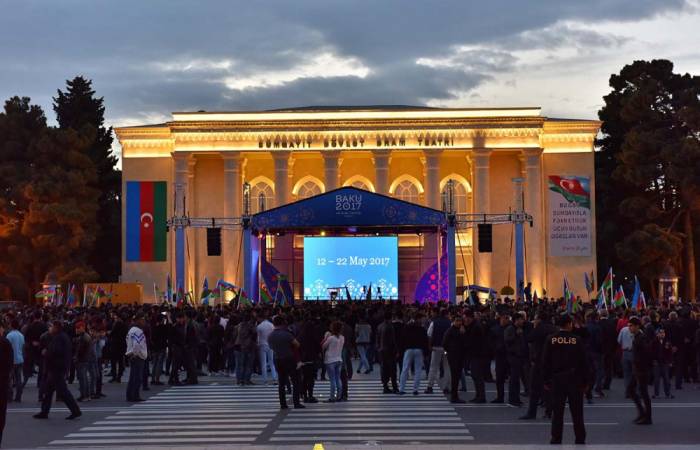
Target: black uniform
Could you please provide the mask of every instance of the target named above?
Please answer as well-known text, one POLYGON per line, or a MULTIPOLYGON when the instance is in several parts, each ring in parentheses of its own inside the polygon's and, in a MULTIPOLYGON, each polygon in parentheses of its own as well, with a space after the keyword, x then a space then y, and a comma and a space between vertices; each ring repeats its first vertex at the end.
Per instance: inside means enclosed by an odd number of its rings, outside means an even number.
POLYGON ((633 376, 626 393, 634 402, 638 411, 638 416, 635 422, 641 424, 647 425, 652 423, 651 401, 648 391, 652 362, 648 339, 642 331, 639 331, 634 337, 632 349, 633 353, 633 376))
POLYGON ((587 365, 584 345, 580 337, 571 332, 562 330, 548 337, 544 345, 542 359, 542 368, 546 387, 551 385, 553 411, 551 435, 552 443, 561 443, 562 439, 564 407, 568 398, 577 444, 584 444, 586 435, 583 416, 583 397, 586 379, 587 365))

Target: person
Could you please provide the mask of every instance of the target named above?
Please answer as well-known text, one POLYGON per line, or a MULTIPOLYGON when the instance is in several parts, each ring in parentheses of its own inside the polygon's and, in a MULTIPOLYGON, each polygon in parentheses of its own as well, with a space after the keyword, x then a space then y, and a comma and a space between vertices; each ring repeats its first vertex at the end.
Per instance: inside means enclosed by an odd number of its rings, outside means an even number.
POLYGON ((510 317, 504 313, 499 313, 498 318, 498 322, 491 327, 490 332, 490 340, 494 354, 495 364, 497 397, 491 403, 499 404, 504 403, 504 394, 505 380, 509 371, 508 360, 508 356, 504 338, 505 331, 510 325, 510 317))
POLYGON ((632 350, 632 378, 629 385, 627 386, 626 395, 633 400, 638 412, 638 416, 634 421, 635 424, 642 425, 652 425, 652 420, 651 401, 648 391, 648 386, 650 379, 651 360, 648 341, 646 336, 641 330, 641 322, 638 317, 631 317, 628 323, 628 327, 630 332, 633 337, 632 350))
POLYGON ((630 330, 628 321, 627 325, 621 328, 618 334, 617 341, 621 348, 622 354, 622 366, 624 381, 625 392, 628 392, 629 385, 631 384, 633 376, 632 368, 633 356, 632 350, 633 340, 633 336, 630 330))
POLYGON ((269 345, 268 338, 274 329, 273 324, 268 320, 266 311, 263 310, 260 314, 260 323, 256 326, 258 353, 262 379, 262 383, 266 385, 268 384, 268 366, 270 370, 273 383, 274 384, 278 377, 273 363, 274 355, 269 345))
POLYGON ((372 329, 365 316, 363 315, 360 319, 359 323, 355 325, 355 331, 357 351, 360 358, 360 362, 357 369, 357 374, 361 373, 362 369, 365 368, 365 374, 368 374, 372 372, 372 367, 369 362, 368 357, 368 350, 370 345, 372 329))
POLYGON ((0 321, 0 444, 1 446, 6 420, 8 397, 11 394, 10 389, 10 380, 14 365, 13 344, 4 336, 5 332, 5 327, 1 319, 0 321))
MULTIPOLYGON (((436 316, 429 325, 427 332, 429 341, 430 355, 430 363, 427 383, 426 394, 433 394, 433 386, 438 380, 438 385, 440 385, 438 378, 440 371, 440 367, 447 362, 446 351, 443 346, 443 342, 446 332, 451 328, 452 324, 448 317, 448 312, 446 308, 441 308, 436 316)), ((443 392, 447 390, 447 383, 448 379, 441 388, 443 392)), ((449 368, 444 368, 445 374, 449 376, 450 373, 449 368)))
POLYGON ((664 392, 667 399, 674 398, 670 391, 669 365, 672 363, 673 355, 670 341, 667 339, 665 331, 662 327, 655 331, 655 337, 651 345, 651 350, 653 369, 654 394, 652 398, 658 398, 660 391, 660 383, 663 381, 664 392))
POLYGON ((540 400, 544 399, 545 407, 545 416, 551 418, 551 400, 548 392, 544 392, 544 380, 542 370, 542 353, 545 343, 550 336, 558 331, 556 327, 551 323, 549 315, 545 312, 540 312, 535 315, 534 326, 532 333, 528 336, 528 341, 531 345, 530 354, 531 359, 530 394, 527 413, 519 418, 521 420, 527 420, 536 419, 537 415, 537 410, 540 400))
POLYGON ((95 376, 92 366, 96 360, 94 344, 93 339, 87 331, 86 326, 84 321, 78 321, 75 325, 75 331, 76 335, 74 339, 75 351, 75 360, 78 377, 80 395, 77 400, 78 402, 88 401, 94 396, 95 376))
POLYGON ((476 318, 472 310, 467 310, 464 314, 464 323, 466 343, 466 359, 469 363, 470 372, 475 389, 475 396, 469 402, 478 404, 486 403, 485 390, 485 373, 487 369, 488 363, 486 355, 486 336, 481 324, 476 318))
POLYGON ((314 395, 314 391, 316 371, 316 365, 319 359, 321 352, 321 346, 322 334, 316 322, 309 313, 307 313, 301 326, 297 339, 300 344, 300 355, 302 366, 302 394, 304 403, 317 403, 318 401, 314 395))
POLYGON ((293 335, 287 328, 285 319, 281 316, 275 316, 272 323, 274 327, 273 331, 266 337, 274 356, 274 363, 278 377, 278 394, 281 409, 287 409, 285 384, 291 381, 293 404, 295 409, 302 409, 305 407, 300 402, 300 387, 299 372, 298 368, 301 362, 297 356, 300 345, 293 335))
MULTIPOLYGON (((13 361, 11 369, 11 379, 15 389, 14 402, 21 402, 22 394, 24 385, 23 376, 23 369, 24 359, 23 350, 25 345, 25 341, 24 337, 20 331, 19 321, 13 318, 10 322, 9 332, 6 337, 12 346, 13 354, 13 361)), ((12 396, 8 399, 12 402, 12 396)))
POLYGON ((151 358, 153 366, 151 385, 164 385, 160 378, 163 370, 163 364, 165 360, 166 352, 168 345, 168 336, 170 332, 170 328, 168 323, 167 312, 163 312, 154 317, 155 323, 152 327, 152 334, 151 345, 152 353, 151 358))
POLYGON ((121 383, 121 379, 124 371, 124 355, 126 351, 126 336, 128 332, 128 328, 122 317, 119 313, 114 313, 114 322, 110 333, 109 334, 109 346, 111 359, 110 363, 111 369, 111 378, 110 383, 121 383))
POLYGON ((236 375, 238 385, 252 385, 253 383, 251 379, 253 370, 254 357, 257 335, 257 330, 251 315, 249 312, 245 312, 240 323, 238 324, 235 344, 236 348, 236 375))
POLYGON ((321 347, 324 353, 324 361, 330 384, 330 392, 328 402, 332 403, 338 401, 342 401, 343 385, 340 374, 341 366, 343 362, 342 353, 345 342, 345 337, 341 334, 342 328, 342 323, 336 321, 331 324, 330 331, 326 333, 325 337, 321 344, 321 347))
POLYGON ((508 326, 504 332, 504 340, 510 372, 508 395, 508 403, 513 406, 523 406, 520 397, 520 382, 529 351, 524 330, 525 317, 521 313, 517 313, 513 323, 508 326))
POLYGON ((130 367, 129 379, 126 394, 127 401, 132 402, 139 402, 144 401, 140 396, 140 389, 143 381, 144 367, 148 356, 147 347, 147 340, 143 330, 145 326, 145 321, 143 315, 138 315, 135 320, 126 337, 126 351, 125 356, 129 359, 130 367))
POLYGON ((41 352, 45 355, 46 373, 46 377, 44 381, 43 379, 41 412, 32 416, 36 419, 47 419, 49 414, 54 393, 61 398, 71 413, 66 419, 71 420, 81 417, 82 413, 73 396, 67 386, 66 381, 66 375, 71 363, 72 355, 70 338, 63 330, 63 325, 61 321, 54 321, 50 329, 47 347, 41 352))
POLYGON ((587 396, 591 396, 591 390, 595 392, 596 397, 601 398, 605 397, 603 390, 605 373, 603 357, 603 331, 598 319, 598 315, 596 311, 590 311, 586 313, 586 329, 588 333, 588 338, 586 341, 589 358, 591 365, 593 380, 594 380, 588 388, 587 396))
POLYGON ((171 364, 171 369, 168 384, 172 386, 181 386, 182 384, 179 377, 180 368, 184 365, 185 346, 187 329, 186 324, 186 317, 182 312, 178 311, 175 315, 175 323, 170 329, 170 335, 168 339, 168 342, 170 346, 171 364))
POLYGON ((466 354, 465 335, 465 329, 463 325, 462 315, 456 314, 453 319, 450 327, 445 332, 441 343, 441 347, 446 352, 449 369, 451 403, 465 403, 465 401, 459 398, 458 386, 463 369, 466 354))
POLYGON ((399 395, 406 395, 405 390, 411 366, 413 367, 413 395, 417 396, 419 393, 421 374, 423 370, 423 355, 428 351, 428 341, 426 329, 421 326, 422 314, 416 313, 403 329, 402 335, 404 347, 403 361, 400 378, 399 395))
POLYGON ((391 311, 384 311, 384 321, 377 327, 377 351, 380 356, 381 379, 383 387, 383 394, 397 393, 399 392, 397 384, 397 351, 398 347, 397 343, 396 330, 392 321, 393 316, 391 311), (388 388, 391 381, 392 389, 388 388))
POLYGON ((586 387, 586 375, 588 371, 584 344, 579 336, 573 333, 573 320, 567 313, 558 318, 559 331, 546 339, 542 352, 542 367, 545 389, 551 390, 553 411, 551 426, 551 444, 562 444, 564 407, 568 399, 574 430, 576 444, 585 444, 586 434, 583 413, 583 398, 586 387))

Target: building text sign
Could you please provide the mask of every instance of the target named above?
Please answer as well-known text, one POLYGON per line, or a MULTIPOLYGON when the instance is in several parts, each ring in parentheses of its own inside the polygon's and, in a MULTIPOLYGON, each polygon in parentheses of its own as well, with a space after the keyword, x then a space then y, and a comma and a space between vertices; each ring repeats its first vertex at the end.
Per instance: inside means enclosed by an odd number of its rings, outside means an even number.
POLYGON ((590 256, 592 247, 591 224, 592 216, 591 212, 590 181, 589 177, 549 175, 548 180, 548 209, 549 255, 554 256, 590 256))

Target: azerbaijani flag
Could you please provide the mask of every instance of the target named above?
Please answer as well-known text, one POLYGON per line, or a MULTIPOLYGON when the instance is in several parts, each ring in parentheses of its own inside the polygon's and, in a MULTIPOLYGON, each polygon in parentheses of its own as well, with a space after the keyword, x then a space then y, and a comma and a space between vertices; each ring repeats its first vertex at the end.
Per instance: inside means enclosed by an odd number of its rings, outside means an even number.
POLYGON ((166 235, 167 183, 163 181, 126 181, 126 261, 165 261, 167 248, 166 235))
POLYGON ((260 292, 260 298, 263 304, 270 304, 272 303, 272 299, 265 285, 261 283, 260 292))
POLYGON ((601 288, 598 293, 597 307, 598 311, 600 311, 604 309, 606 310, 608 309, 607 304, 607 302, 605 294, 605 290, 601 287, 601 288))
POLYGON ((615 295, 614 300, 614 305, 616 306, 620 306, 625 305, 625 307, 627 306, 627 302, 624 291, 622 287, 623 286, 619 286, 618 290, 615 295))
POLYGON ((560 193, 568 202, 573 203, 581 207, 588 208, 590 209, 591 205, 590 200, 590 183, 589 178, 572 176, 565 177, 553 175, 548 176, 549 190, 560 193))

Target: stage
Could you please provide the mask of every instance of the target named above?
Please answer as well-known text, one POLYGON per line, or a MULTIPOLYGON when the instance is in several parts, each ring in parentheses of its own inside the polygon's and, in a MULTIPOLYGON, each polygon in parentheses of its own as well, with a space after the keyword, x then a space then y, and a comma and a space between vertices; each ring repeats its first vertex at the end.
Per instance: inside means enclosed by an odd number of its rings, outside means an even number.
POLYGON ((243 243, 244 289, 255 302, 267 295, 276 297, 278 285, 284 290, 285 298, 293 298, 297 301, 329 300, 335 290, 340 300, 388 299, 411 303, 438 300, 455 301, 455 237, 454 216, 444 212, 352 187, 345 187, 243 218, 243 243), (412 255, 400 247, 401 239, 425 242, 418 254, 412 255), (283 283, 278 282, 279 274, 283 275, 283 283))

